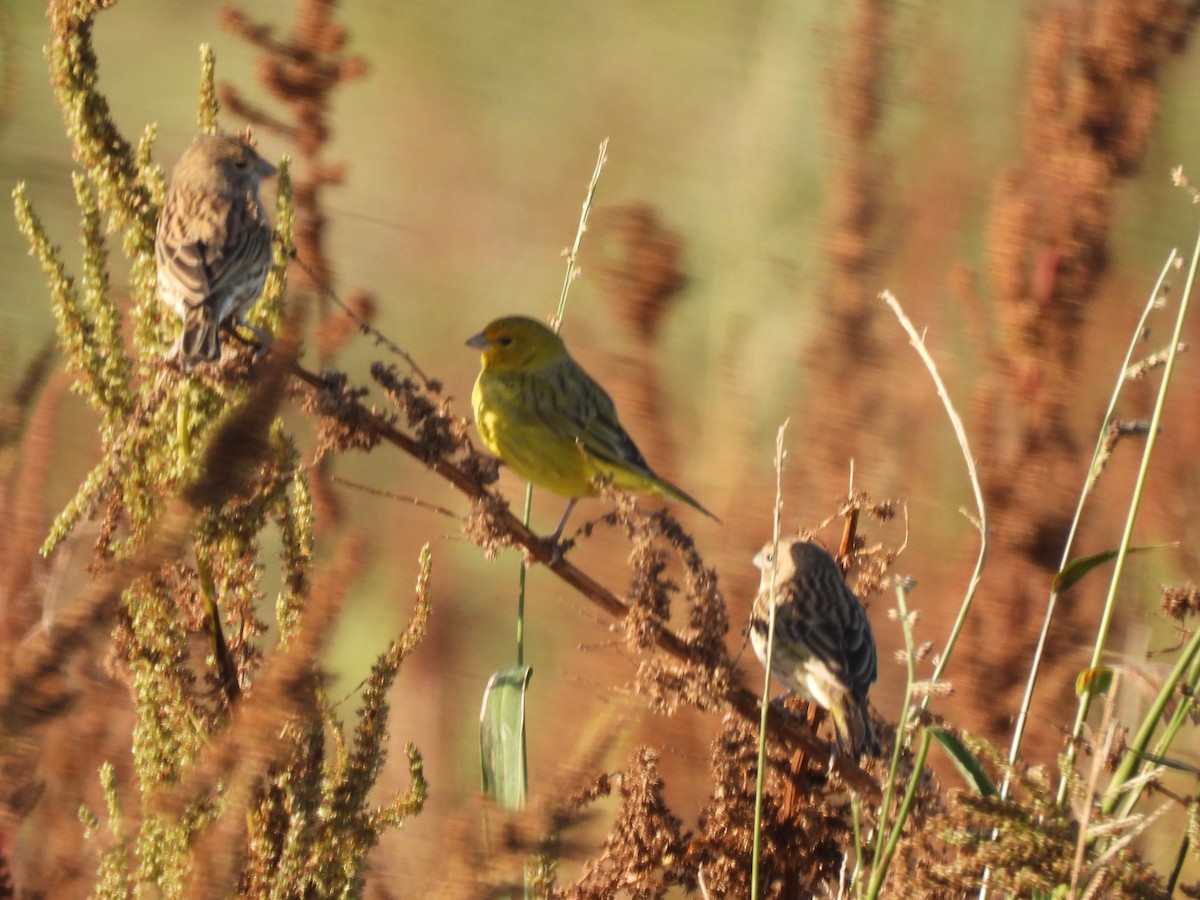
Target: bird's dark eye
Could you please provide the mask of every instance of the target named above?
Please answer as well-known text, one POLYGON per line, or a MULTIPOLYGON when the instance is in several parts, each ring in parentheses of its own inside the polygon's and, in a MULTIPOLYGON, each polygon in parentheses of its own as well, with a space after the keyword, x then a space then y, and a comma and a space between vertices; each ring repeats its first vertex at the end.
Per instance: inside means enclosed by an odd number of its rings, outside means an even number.
POLYGON ((513 340, 512 336, 505 335, 498 338, 497 343, 502 346, 508 346, 512 344, 513 340))
POLYGON ((235 161, 235 165, 239 170, 244 169, 248 166, 249 162, 246 158, 241 158, 235 161))

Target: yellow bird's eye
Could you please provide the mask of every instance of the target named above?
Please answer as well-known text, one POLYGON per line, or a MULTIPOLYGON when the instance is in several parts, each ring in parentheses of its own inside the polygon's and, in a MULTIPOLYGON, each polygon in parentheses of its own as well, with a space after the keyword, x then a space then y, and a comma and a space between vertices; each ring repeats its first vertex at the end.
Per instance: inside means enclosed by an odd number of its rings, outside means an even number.
POLYGON ((497 339, 497 343, 502 346, 507 346, 512 344, 513 339, 510 335, 504 335, 497 339))

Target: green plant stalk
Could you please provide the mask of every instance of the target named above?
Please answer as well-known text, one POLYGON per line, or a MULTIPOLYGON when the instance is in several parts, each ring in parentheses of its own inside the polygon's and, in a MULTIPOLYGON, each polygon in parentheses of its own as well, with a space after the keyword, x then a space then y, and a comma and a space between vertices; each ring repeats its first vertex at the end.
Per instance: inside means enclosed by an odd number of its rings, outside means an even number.
MULTIPOLYGON (((916 650, 912 627, 907 608, 907 594, 911 584, 897 577, 895 584, 896 606, 905 644, 906 682, 901 712, 878 817, 871 877, 866 896, 871 899, 877 897, 891 856, 886 846, 891 842, 887 827, 887 821, 896 785, 902 751, 905 744, 903 737, 906 726, 913 713, 916 677, 915 662, 916 650)), ((913 783, 919 781, 921 770, 917 766, 910 777, 913 783)), ((908 812, 901 809, 896 827, 901 827, 908 812)), ((927 735, 923 743, 928 747, 927 735)))
POLYGON ((236 668, 225 642, 217 598, 217 591, 208 559, 200 552, 198 547, 194 547, 194 552, 201 597, 203 601, 208 619, 207 629, 211 651, 221 686, 231 704, 240 696, 240 685, 236 668))
MULTIPOLYGON (((1168 897, 1174 897, 1176 888, 1184 865, 1187 859, 1191 841, 1191 830, 1189 826, 1184 830, 1174 864, 1166 886, 1166 893, 1168 897)), ((1200 787, 1198 787, 1192 798, 1189 814, 1193 816, 1200 807, 1200 787)))
MULTIPOLYGON (((595 168, 582 207, 581 215, 573 245, 567 253, 567 266, 552 329, 558 334, 565 314, 566 303, 572 283, 578 275, 577 259, 603 166, 607 160, 606 153, 608 142, 607 137, 601 143, 595 168)), ((527 566, 524 559, 520 567, 519 576, 516 633, 516 665, 524 666, 525 607, 527 576, 527 566)), ((528 528, 530 524, 532 500, 532 482, 526 485, 523 524, 528 528)))
MULTIPOLYGON (((516 627, 516 666, 524 666, 525 603, 528 565, 523 559, 519 571, 519 580, 516 627)), ((522 523, 528 528, 530 523, 532 502, 532 483, 526 485, 525 499, 522 523)))
MULTIPOLYGON (((524 659, 525 615, 528 560, 523 558, 519 567, 516 625, 516 666, 521 667, 525 665, 524 659)), ((527 483, 522 521, 526 528, 530 526, 533 483, 527 483)), ((531 867, 527 862, 523 869, 524 879, 523 897, 530 898, 529 883, 532 871, 531 867)), ((524 783, 528 784, 528 765, 527 754, 522 754, 521 767, 521 778, 524 783)), ((501 894, 506 898, 512 896, 508 894, 501 894)), ((487 831, 485 826, 485 837, 487 831)))
MULTIPOLYGON (((1191 661, 1187 671, 1181 678, 1183 685, 1182 689, 1177 689, 1177 695, 1180 699, 1176 706, 1153 751, 1154 755, 1165 757, 1169 752, 1179 730, 1188 720, 1196 706, 1196 692, 1200 678, 1200 653, 1189 646, 1185 648, 1185 655, 1189 655, 1190 650, 1191 661)), ((1169 685, 1164 685, 1164 692, 1169 685)))
POLYGON ((770 698, 771 664, 773 653, 776 616, 775 602, 776 596, 775 578, 778 562, 778 549, 781 526, 783 462, 786 456, 784 448, 784 435, 790 419, 784 421, 777 432, 775 458, 776 486, 773 519, 772 551, 769 594, 769 614, 767 652, 764 661, 764 684, 762 696, 758 748, 752 847, 751 898, 759 897, 759 885, 761 854, 761 830, 765 788, 766 748, 768 712, 770 698))
MULTIPOLYGON (((1200 258, 1200 234, 1198 234, 1167 355, 1163 373, 1127 515, 1123 533, 1119 544, 1112 577, 1088 668, 1095 669, 1100 663, 1116 608, 1117 592, 1121 580, 1154 450, 1172 378, 1200 258)), ((1065 769, 1072 768, 1076 757, 1078 742, 1091 705, 1093 693, 1089 688, 1082 693, 1068 748, 1065 769)), ((1063 771, 1056 800, 1060 806, 1065 802, 1068 788, 1068 775, 1063 771)), ((1154 719, 1148 719, 1143 728, 1154 719)))
POLYGON ((1195 653, 1188 671, 1185 677, 1185 687, 1179 692, 1182 698, 1177 705, 1159 743, 1154 750, 1156 755, 1166 755, 1178 731, 1193 713, 1197 705, 1197 691, 1200 687, 1200 653, 1195 653))
MULTIPOLYGON (((1096 481, 1096 468, 1103 453, 1110 425, 1114 418, 1118 400, 1126 380, 1126 375, 1144 331, 1146 323, 1159 298, 1168 273, 1178 255, 1174 248, 1170 253, 1132 335, 1129 345, 1100 428, 1084 487, 1080 495, 1066 540, 1058 569, 1062 571, 1070 560, 1071 549, 1081 521, 1083 509, 1096 481)), ((1014 725, 1007 761, 1010 768, 1015 765, 1029 716, 1034 691, 1059 595, 1059 591, 1053 591, 1049 597, 1042 627, 1034 653, 1024 694, 1014 725)), ((1012 780, 1011 771, 1006 771, 1000 792, 1001 799, 1007 799, 1012 780)))
POLYGON ((896 820, 888 837, 882 857, 873 868, 871 881, 867 893, 868 900, 874 900, 878 897, 889 867, 903 834, 903 828, 912 810, 932 739, 928 728, 922 728, 919 744, 914 759, 914 768, 906 789, 896 820))
MULTIPOLYGON (((1140 796, 1144 785, 1122 793, 1119 789, 1135 774, 1141 764, 1155 730, 1171 699, 1178 696, 1177 688, 1185 673, 1194 669, 1200 657, 1200 628, 1194 632, 1142 721, 1137 734, 1127 747, 1126 752, 1111 782, 1101 809, 1106 814, 1111 814, 1120 802, 1120 815, 1127 815, 1140 796)), ((1167 734, 1156 749, 1162 751, 1156 755, 1163 755, 1175 733, 1169 728, 1167 734)), ((1187 703, 1181 703, 1172 721, 1177 731, 1176 718, 1182 723, 1181 711, 1186 711, 1187 703)))
MULTIPOLYGON (((601 143, 596 164, 582 208, 581 215, 573 245, 567 253, 567 265, 559 300, 552 326, 555 333, 559 332, 565 313, 566 302, 572 284, 578 275, 577 259, 601 172, 607 159, 606 154, 608 138, 601 143)), ((528 565, 524 558, 520 564, 519 575, 516 630, 516 666, 524 667, 525 617, 526 593, 528 565)), ((533 484, 527 483, 522 523, 528 528, 531 520, 532 494, 533 484)), ((529 895, 528 877, 530 870, 526 867, 525 895, 529 895)), ((527 781, 528 775, 525 771, 524 776, 527 781)))
MULTIPOLYGON (((571 286, 578 275, 577 259, 603 167, 607 160, 606 153, 609 140, 605 137, 600 146, 597 160, 582 207, 581 215, 573 245, 567 253, 567 266, 553 323, 553 330, 558 333, 565 315, 566 304, 571 286)), ((524 666, 524 619, 527 577, 527 565, 523 559, 520 569, 519 580, 517 622, 517 666, 524 666)), ((532 500, 532 483, 526 487, 523 523, 528 529, 530 524, 532 500)))
POLYGON ((861 898, 863 894, 860 876, 863 866, 861 812, 861 805, 857 794, 851 794, 851 816, 852 834, 854 842, 854 867, 851 873, 850 883, 854 890, 856 896, 861 898))

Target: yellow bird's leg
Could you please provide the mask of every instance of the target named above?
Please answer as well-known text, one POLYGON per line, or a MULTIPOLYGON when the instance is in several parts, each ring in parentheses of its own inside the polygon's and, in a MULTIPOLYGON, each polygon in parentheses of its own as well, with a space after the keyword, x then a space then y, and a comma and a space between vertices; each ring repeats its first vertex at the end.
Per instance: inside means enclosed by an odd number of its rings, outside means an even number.
POLYGON ((550 558, 546 565, 553 565, 563 558, 564 546, 560 542, 561 536, 571 512, 577 502, 577 498, 571 498, 556 528, 552 533, 541 540, 548 545, 550 552, 550 558))
POLYGON ((579 498, 571 498, 556 528, 548 538, 551 543, 557 545, 571 513, 579 498))

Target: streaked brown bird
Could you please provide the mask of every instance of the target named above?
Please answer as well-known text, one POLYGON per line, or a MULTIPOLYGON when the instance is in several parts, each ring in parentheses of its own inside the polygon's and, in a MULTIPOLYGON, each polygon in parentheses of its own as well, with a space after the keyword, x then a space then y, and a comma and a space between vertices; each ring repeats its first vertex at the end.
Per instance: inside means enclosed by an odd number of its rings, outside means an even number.
POLYGON ((221 357, 219 330, 229 320, 252 331, 265 349, 272 343, 270 335, 246 322, 245 316, 261 294, 272 260, 272 227, 258 193, 262 182, 276 173, 275 167, 261 158, 247 141, 231 135, 198 135, 174 169, 155 237, 157 280, 160 296, 183 321, 182 332, 170 355, 189 370, 198 362, 214 363, 221 357))
POLYGON ((829 712, 840 752, 856 759, 864 753, 879 755, 880 748, 868 716, 867 693, 877 676, 877 653, 866 609, 847 584, 834 558, 817 544, 796 538, 785 538, 778 541, 778 560, 772 560, 773 545, 769 542, 754 558, 755 565, 762 570, 762 577, 751 615, 750 639, 758 658, 766 664, 770 608, 774 583, 775 629, 770 673, 792 691, 829 712))

